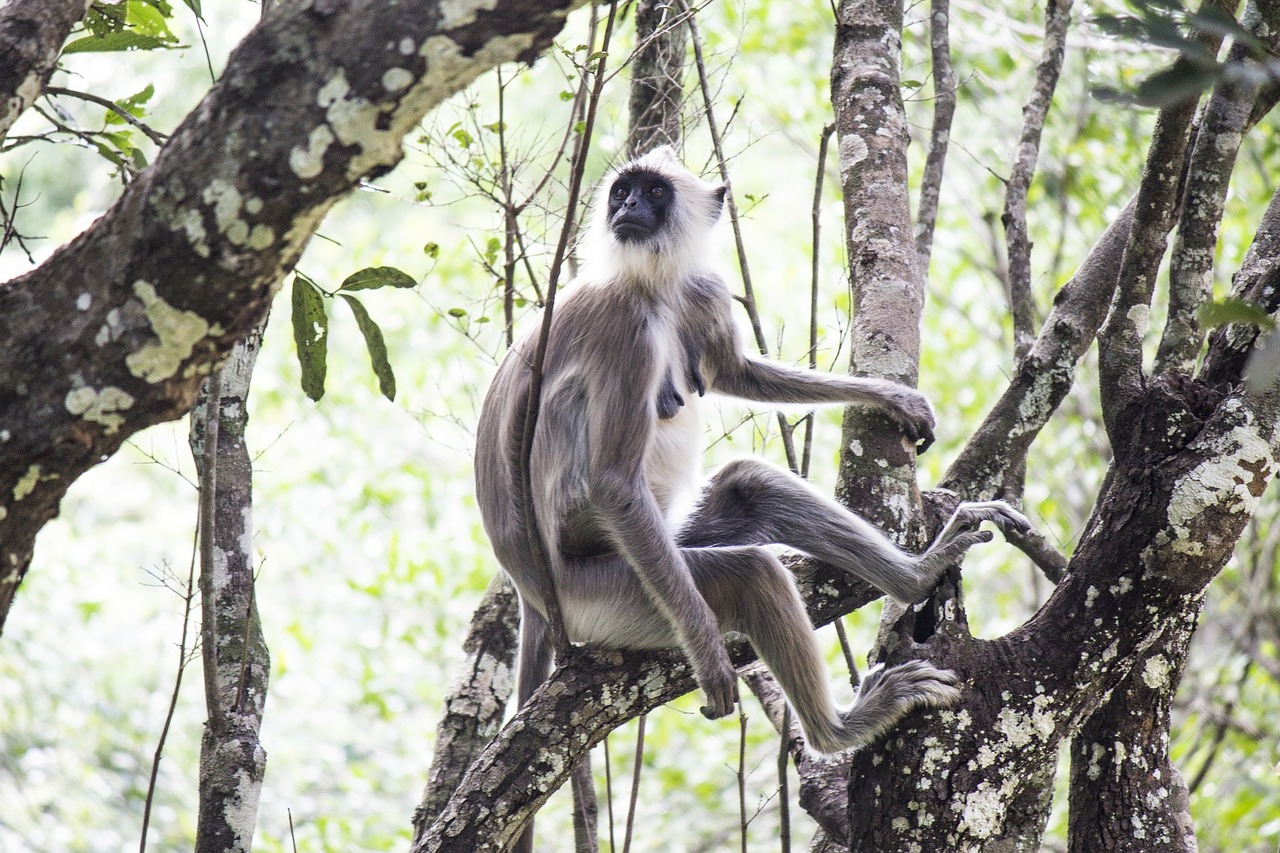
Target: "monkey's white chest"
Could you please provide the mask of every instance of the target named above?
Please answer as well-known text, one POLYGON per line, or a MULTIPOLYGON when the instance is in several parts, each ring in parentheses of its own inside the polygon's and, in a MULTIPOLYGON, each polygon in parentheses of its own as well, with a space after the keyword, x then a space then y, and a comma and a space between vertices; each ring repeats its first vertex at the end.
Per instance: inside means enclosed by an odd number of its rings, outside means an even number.
POLYGON ((679 358, 671 365, 676 390, 684 402, 674 417, 657 421, 646 451, 644 470, 650 487, 663 513, 674 523, 674 516, 680 514, 685 505, 695 494, 701 479, 701 453, 703 441, 703 427, 697 390, 690 388, 687 381, 688 369, 679 358))

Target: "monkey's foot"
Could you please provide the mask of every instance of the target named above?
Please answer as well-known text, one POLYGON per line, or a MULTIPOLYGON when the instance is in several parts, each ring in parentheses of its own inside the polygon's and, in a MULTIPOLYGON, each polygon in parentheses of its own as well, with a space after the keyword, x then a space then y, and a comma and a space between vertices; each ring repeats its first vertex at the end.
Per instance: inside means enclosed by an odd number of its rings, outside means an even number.
POLYGON ((924 707, 943 708, 955 705, 961 699, 961 692, 957 686, 957 676, 952 671, 939 669, 926 661, 914 660, 889 668, 878 666, 869 671, 863 680, 855 705, 843 715, 839 743, 832 749, 811 741, 813 748, 819 751, 833 751, 862 748, 889 731, 905 716, 915 709, 924 707))

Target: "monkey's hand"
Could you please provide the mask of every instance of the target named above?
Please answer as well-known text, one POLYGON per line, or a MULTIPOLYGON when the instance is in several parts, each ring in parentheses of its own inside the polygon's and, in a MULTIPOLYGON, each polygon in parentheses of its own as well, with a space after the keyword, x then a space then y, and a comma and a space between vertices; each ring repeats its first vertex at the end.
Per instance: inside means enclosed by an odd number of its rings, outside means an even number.
POLYGON ((696 679, 706 698, 706 704, 699 709, 707 719, 716 719, 727 716, 732 712, 738 699, 737 682, 737 672, 730 661, 722 638, 716 637, 715 647, 703 650, 702 653, 695 653, 690 649, 690 658, 694 668, 696 679))
POLYGON ((895 386, 893 393, 885 397, 884 410, 899 426, 905 435, 912 443, 917 445, 917 454, 923 454, 934 442, 934 429, 936 420, 932 406, 924 395, 914 389, 904 386, 895 386))

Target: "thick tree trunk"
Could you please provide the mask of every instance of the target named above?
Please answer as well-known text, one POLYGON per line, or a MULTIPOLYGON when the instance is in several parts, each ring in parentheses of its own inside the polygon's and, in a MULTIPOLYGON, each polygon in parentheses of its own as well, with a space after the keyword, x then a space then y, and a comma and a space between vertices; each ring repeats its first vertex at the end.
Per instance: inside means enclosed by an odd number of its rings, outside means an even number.
MULTIPOLYGON (((910 215, 906 152, 908 140, 907 119, 899 88, 902 9, 900 0, 842 3, 836 11, 836 36, 831 76, 853 300, 850 373, 916 384, 920 341, 919 326, 924 293, 910 215)), ((919 494, 915 479, 915 453, 883 414, 860 406, 846 409, 837 493, 841 500, 905 543, 919 544, 919 494)))

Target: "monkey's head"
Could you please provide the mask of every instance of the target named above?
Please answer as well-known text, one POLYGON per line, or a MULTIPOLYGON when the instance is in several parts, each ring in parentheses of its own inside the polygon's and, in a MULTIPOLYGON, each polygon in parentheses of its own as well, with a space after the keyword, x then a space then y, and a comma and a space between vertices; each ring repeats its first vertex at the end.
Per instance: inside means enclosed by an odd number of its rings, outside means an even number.
POLYGON ((677 278, 711 266, 707 240, 722 212, 726 190, 725 185, 706 183, 683 167, 669 146, 662 146, 620 167, 601 183, 587 250, 593 265, 602 265, 610 272, 646 280, 677 278))

